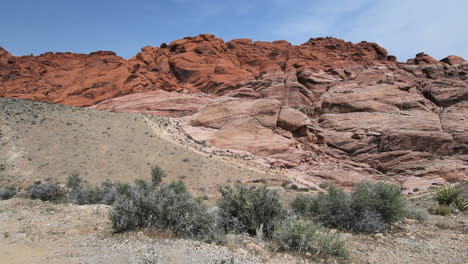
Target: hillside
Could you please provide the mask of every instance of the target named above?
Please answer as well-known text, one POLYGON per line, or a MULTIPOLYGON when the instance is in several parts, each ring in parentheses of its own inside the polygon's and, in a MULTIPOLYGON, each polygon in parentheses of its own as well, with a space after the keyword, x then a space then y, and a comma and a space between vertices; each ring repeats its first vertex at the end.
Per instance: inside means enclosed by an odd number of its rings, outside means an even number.
POLYGON ((128 182, 138 178, 149 179, 151 166, 158 164, 168 172, 168 181, 183 179, 194 192, 206 194, 216 190, 216 185, 232 181, 264 178, 267 172, 261 165, 250 165, 232 157, 235 154, 220 151, 216 153, 194 142, 178 131, 178 121, 173 119, 139 114, 119 114, 53 104, 23 100, 0 98, 0 143, 2 151, 0 153, 0 185, 12 184, 24 186, 38 180, 57 180, 63 183, 72 172, 79 172, 89 183, 100 183, 106 179, 128 182))

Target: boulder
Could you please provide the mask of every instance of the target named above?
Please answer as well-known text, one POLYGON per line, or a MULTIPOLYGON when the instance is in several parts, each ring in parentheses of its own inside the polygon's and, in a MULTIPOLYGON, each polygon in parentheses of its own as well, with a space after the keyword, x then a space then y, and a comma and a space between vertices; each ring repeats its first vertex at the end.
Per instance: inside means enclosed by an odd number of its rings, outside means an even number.
POLYGON ((466 62, 465 61, 462 57, 451 55, 442 59, 441 62, 447 63, 448 64, 452 66, 458 65, 464 63, 462 62, 466 62))
POLYGON ((283 107, 280 112, 278 117, 277 126, 288 131, 293 132, 297 131, 300 128, 308 125, 309 124, 309 120, 307 116, 301 112, 295 109, 288 107, 283 107))

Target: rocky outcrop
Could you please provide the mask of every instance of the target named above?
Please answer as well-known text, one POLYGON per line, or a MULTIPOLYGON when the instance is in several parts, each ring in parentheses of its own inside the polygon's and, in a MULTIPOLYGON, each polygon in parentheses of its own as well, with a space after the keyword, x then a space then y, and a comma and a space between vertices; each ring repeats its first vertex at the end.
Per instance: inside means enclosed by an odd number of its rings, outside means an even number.
POLYGON ((136 93, 112 99, 106 100, 91 107, 90 108, 98 110, 103 110, 115 112, 142 113, 157 115, 161 116, 180 117, 189 116, 194 114, 207 104, 213 97, 204 95, 189 94, 173 92, 167 92, 163 90, 157 90, 152 92, 140 93, 136 93))
POLYGON ((356 44, 333 38, 316 38, 296 46, 284 41, 265 42, 239 39, 226 42, 212 35, 204 34, 194 37, 189 37, 156 47, 145 47, 130 60, 125 60, 110 52, 97 52, 89 54, 47 53, 40 56, 16 57, 0 49, 0 96, 24 98, 80 106, 90 106, 94 109, 118 112, 137 112, 183 118, 185 132, 198 141, 204 141, 219 148, 246 151, 263 158, 275 167, 294 168, 300 181, 304 184, 330 180, 346 186, 363 179, 389 179, 400 182, 404 186, 414 186, 418 178, 424 177, 420 184, 427 186, 449 180, 468 180, 468 63, 462 57, 450 56, 439 61, 424 53, 417 54, 415 58, 402 64, 375 43, 363 42, 356 44))

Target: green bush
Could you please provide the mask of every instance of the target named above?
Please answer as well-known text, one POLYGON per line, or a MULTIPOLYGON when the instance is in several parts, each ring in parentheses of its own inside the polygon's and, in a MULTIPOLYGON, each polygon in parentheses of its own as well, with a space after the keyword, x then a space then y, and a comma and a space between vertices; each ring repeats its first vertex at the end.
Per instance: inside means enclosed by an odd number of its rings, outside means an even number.
POLYGON ((314 209, 312 208, 314 204, 314 198, 310 196, 301 195, 297 195, 290 204, 290 206, 293 211, 293 212, 302 217, 310 217, 314 209))
POLYGON ((158 165, 154 165, 151 170, 152 184, 153 186, 157 186, 162 182, 162 178, 166 177, 167 176, 165 171, 160 167, 158 165))
POLYGON ((265 187, 249 187, 238 184, 234 188, 227 186, 219 187, 222 197, 218 202, 220 224, 226 233, 241 233, 245 232, 251 235, 265 235, 270 236, 273 231, 276 221, 282 216, 283 212, 277 192, 269 190, 265 187))
POLYGON ((204 240, 212 240, 215 233, 214 216, 208 212, 206 207, 202 204, 196 201, 186 190, 185 185, 181 182, 165 185, 161 185, 153 189, 144 189, 137 187, 131 189, 129 195, 120 195, 114 203, 109 215, 115 233, 140 228, 153 228, 159 230, 170 230, 176 234, 204 240))
POLYGON ((0 191, 0 200, 7 200, 15 196, 17 192, 16 191, 14 187, 10 186, 4 186, 0 191))
POLYGON ((372 211, 380 214, 385 223, 392 223, 402 218, 404 214, 404 210, 406 206, 404 198, 398 186, 381 182, 375 183, 365 181, 356 185, 355 189, 351 196, 353 212, 359 214, 364 211, 372 211))
POLYGON ((285 220, 279 223, 276 227, 273 234, 273 241, 278 244, 281 249, 289 251, 294 251, 304 253, 308 253, 315 257, 325 258, 331 256, 339 258, 346 259, 348 255, 344 242, 337 233, 333 233, 324 227, 310 220, 285 220))
POLYGON ((348 229, 352 229, 352 220, 353 214, 351 210, 351 201, 350 196, 341 189, 334 186, 330 186, 327 191, 328 192, 320 193, 319 195, 313 202, 310 207, 313 215, 317 218, 317 220, 327 226, 337 228, 348 229))
POLYGON ((39 182, 33 184, 28 187, 27 188, 25 195, 27 198, 34 199, 39 199, 43 201, 58 201, 64 198, 64 192, 60 187, 58 184, 52 183, 48 183, 44 184, 39 182))
POLYGON ((405 212, 405 201, 398 187, 394 185, 382 183, 363 182, 356 185, 355 190, 350 194, 332 185, 328 187, 327 191, 319 194, 317 197, 298 197, 294 199, 290 206, 295 213, 300 216, 313 219, 329 227, 366 232, 380 232, 385 230, 385 224, 394 222, 402 218, 405 212))
POLYGON ((70 174, 67 179, 66 183, 66 187, 70 189, 73 189, 78 188, 81 186, 82 182, 81 178, 79 173, 75 172, 71 174, 70 174))
POLYGON ((109 205, 113 204, 116 199, 118 195, 128 195, 131 188, 129 184, 121 183, 113 183, 107 180, 100 185, 102 186, 92 186, 83 184, 79 174, 71 174, 67 180, 67 187, 72 188, 68 194, 68 201, 72 203, 83 205, 84 204, 105 204, 109 205))

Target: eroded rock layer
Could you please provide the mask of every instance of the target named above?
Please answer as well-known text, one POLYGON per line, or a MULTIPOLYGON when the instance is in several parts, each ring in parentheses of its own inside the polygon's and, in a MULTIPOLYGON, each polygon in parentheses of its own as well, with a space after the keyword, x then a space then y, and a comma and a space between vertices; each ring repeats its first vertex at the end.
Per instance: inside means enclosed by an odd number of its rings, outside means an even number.
POLYGON ((0 96, 22 98, 78 106, 91 106, 95 109, 119 112, 137 112, 181 118, 186 121, 185 130, 194 140, 204 141, 220 148, 246 151, 265 159, 273 166, 293 169, 298 172, 298 180, 305 184, 329 180, 345 185, 367 178, 376 179, 390 177, 410 189, 448 180, 467 180, 468 150, 468 63, 462 57, 450 56, 439 61, 422 52, 406 63, 400 63, 383 48, 374 43, 364 42, 356 44, 333 38, 316 38, 296 47, 285 41, 253 42, 249 39, 239 39, 226 42, 212 35, 204 34, 199 36, 186 38, 156 47, 146 47, 130 60, 125 60, 110 52, 100 51, 89 54, 49 53, 38 56, 15 57, 0 48, 0 96))

